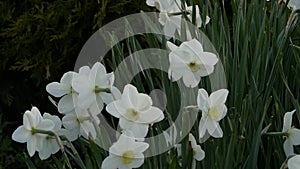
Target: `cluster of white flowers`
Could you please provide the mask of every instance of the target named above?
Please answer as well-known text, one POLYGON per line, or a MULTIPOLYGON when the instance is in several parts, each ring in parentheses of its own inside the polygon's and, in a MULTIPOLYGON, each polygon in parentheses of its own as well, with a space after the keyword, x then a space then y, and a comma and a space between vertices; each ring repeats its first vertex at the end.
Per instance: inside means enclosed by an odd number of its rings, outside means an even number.
MULTIPOLYGON (((12 136, 13 140, 23 143, 27 142, 27 149, 31 157, 37 151, 41 159, 46 159, 52 154, 57 153, 60 147, 59 136, 64 135, 68 140, 73 141, 82 136, 87 139, 94 139, 98 138, 97 133, 100 122, 99 115, 104 108, 111 115, 119 119, 119 125, 121 129, 121 133, 116 141, 109 149, 109 156, 102 162, 102 168, 136 168, 141 166, 144 161, 144 157, 143 152, 147 150, 149 146, 144 140, 148 133, 148 128, 155 123, 162 121, 165 117, 163 111, 153 105, 151 97, 146 94, 139 93, 136 87, 130 84, 125 85, 122 94, 114 85, 114 72, 107 73, 105 66, 97 61, 92 67, 84 66, 79 69, 79 72, 68 72, 64 74, 59 82, 53 82, 47 85, 46 89, 48 93, 55 97, 60 98, 57 107, 59 113, 63 116, 61 121, 59 117, 46 113, 42 116, 37 108, 33 107, 31 111, 26 111, 23 117, 23 125, 16 129, 12 136)), ((190 88, 198 86, 200 79, 213 73, 214 67, 218 61, 216 54, 210 52, 204 51, 202 44, 195 38, 187 38, 190 40, 183 42, 179 47, 168 41, 167 46, 171 51, 169 55, 170 66, 168 71, 169 77, 173 82, 182 79, 185 85, 190 88)), ((202 143, 211 136, 217 138, 223 137, 223 132, 218 122, 226 116, 227 110, 225 104, 228 93, 228 89, 221 89, 210 94, 210 97, 204 89, 199 89, 197 99, 197 107, 202 111, 202 115, 199 125, 199 142, 202 143)), ((182 5, 180 0, 147 0, 147 4, 157 8, 160 12, 159 22, 164 26, 164 30, 169 35, 173 35, 177 30, 180 35, 182 13, 187 11, 190 21, 192 7, 185 4, 182 5), (180 5, 183 9, 179 8, 180 5)), ((204 160, 205 154, 193 135, 189 133, 190 148, 193 154, 193 160, 192 167, 196 168, 196 161, 204 160)), ((170 134, 164 132, 167 144, 173 145, 176 143, 177 131, 174 125, 174 132, 170 134)), ((199 12, 199 7, 196 5, 196 27, 203 25, 199 12)), ((181 144, 176 144, 177 151, 181 149, 181 144)), ((209 17, 207 17, 205 24, 209 22, 209 17)))
MULTIPOLYGON (((160 11, 159 17, 159 21, 162 26, 163 26, 163 30, 165 35, 173 36, 176 32, 176 30, 179 35, 181 32, 181 28, 182 18, 181 13, 185 12, 188 14, 187 16, 190 21, 192 21, 192 11, 193 7, 191 6, 187 6, 187 4, 186 3, 182 4, 181 0, 147 0, 146 2, 148 6, 155 7, 160 11)), ((196 12, 195 10, 196 16, 196 21, 195 26, 199 28, 203 25, 203 23, 200 14, 199 6, 196 6, 196 12)), ((191 33, 189 32, 188 25, 186 25, 187 30, 186 28, 187 39, 189 40, 193 39, 191 37, 191 33)), ((210 19, 208 16, 206 16, 205 25, 209 23, 210 19)))

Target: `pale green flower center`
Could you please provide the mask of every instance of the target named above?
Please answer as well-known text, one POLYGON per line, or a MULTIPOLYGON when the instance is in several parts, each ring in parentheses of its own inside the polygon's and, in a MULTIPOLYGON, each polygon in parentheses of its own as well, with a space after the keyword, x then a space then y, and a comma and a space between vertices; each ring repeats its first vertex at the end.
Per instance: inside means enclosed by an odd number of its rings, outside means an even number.
POLYGON ((216 121, 218 118, 220 113, 217 107, 213 107, 209 109, 208 112, 208 117, 211 119, 216 121))
POLYGON ((128 108, 125 114, 128 119, 132 121, 135 121, 139 119, 140 112, 138 110, 131 108, 129 110, 128 108))
POLYGON ((193 61, 189 63, 188 66, 192 72, 198 71, 200 69, 200 65, 194 61, 193 61))
POLYGON ((124 152, 121 157, 122 163, 125 164, 130 164, 134 159, 134 152, 129 150, 129 151, 124 152))

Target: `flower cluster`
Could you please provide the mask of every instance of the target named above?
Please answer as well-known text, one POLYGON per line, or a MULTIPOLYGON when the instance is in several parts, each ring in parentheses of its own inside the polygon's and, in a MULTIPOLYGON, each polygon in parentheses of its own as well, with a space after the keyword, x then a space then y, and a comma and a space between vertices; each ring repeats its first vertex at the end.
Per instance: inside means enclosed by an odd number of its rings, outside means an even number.
MULTIPOLYGON (((62 117, 62 120, 57 116, 53 116, 47 113, 42 116, 37 108, 33 107, 31 111, 26 111, 23 117, 23 125, 16 129, 12 136, 13 140, 22 143, 27 143, 27 149, 31 157, 37 151, 41 159, 47 159, 51 154, 55 154, 61 147, 63 150, 63 144, 60 139, 62 138, 68 141, 73 141, 81 137, 92 140, 101 139, 98 133, 101 122, 99 117, 104 109, 112 116, 118 119, 118 124, 121 129, 121 133, 109 149, 109 156, 105 158, 102 164, 102 169, 111 168, 139 168, 144 162, 144 152, 149 148, 149 144, 144 141, 148 134, 149 127, 156 123, 161 122, 165 117, 163 111, 153 105, 152 99, 149 95, 139 92, 137 88, 131 84, 125 85, 122 94, 114 85, 115 76, 113 72, 107 73, 105 66, 97 61, 92 67, 86 66, 81 67, 78 72, 68 72, 64 74, 59 82, 52 82, 46 86, 46 91, 51 95, 59 99, 58 103, 54 103, 62 117)), ((186 87, 191 88, 198 86, 201 78, 212 74, 218 61, 217 55, 213 53, 206 51, 201 43, 196 38, 192 38, 190 33, 187 33, 189 39, 178 46, 170 41, 166 44, 170 50, 169 57, 170 64, 168 72, 169 79, 173 81, 179 81, 181 78, 186 87)), ((223 137, 223 132, 218 122, 225 117, 227 110, 225 104, 228 93, 228 89, 222 89, 212 92, 209 97, 205 89, 199 89, 197 99, 197 107, 202 113, 201 119, 199 125, 199 142, 203 143, 207 139, 211 136, 217 138, 223 137)), ((192 11, 193 7, 182 4, 180 0, 147 0, 147 4, 156 8, 160 11, 159 22, 164 26, 164 30, 167 35, 181 34, 182 13, 188 13, 188 18, 192 21, 192 11)), ((188 139, 193 157, 192 167, 196 169, 196 161, 200 161, 204 159, 205 153, 197 142, 192 133, 189 133, 188 139)), ((163 132, 167 144, 174 145, 180 151, 181 145, 176 143, 177 133, 176 127, 174 125, 174 132, 170 134, 163 132)), ((200 28, 203 24, 199 12, 199 7, 196 5, 196 26, 200 28)), ((209 22, 209 17, 207 17, 205 24, 209 22)))

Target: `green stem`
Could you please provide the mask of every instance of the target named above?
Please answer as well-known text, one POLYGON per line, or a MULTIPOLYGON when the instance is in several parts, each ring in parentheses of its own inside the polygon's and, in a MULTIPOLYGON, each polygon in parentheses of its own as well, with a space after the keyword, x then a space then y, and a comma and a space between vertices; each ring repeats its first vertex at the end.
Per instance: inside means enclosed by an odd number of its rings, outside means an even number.
POLYGON ((289 136, 289 133, 287 132, 266 132, 268 133, 264 133, 263 135, 270 136, 289 136))
POLYGON ((94 89, 95 93, 106 92, 107 93, 111 93, 111 90, 108 88, 96 88, 94 89))

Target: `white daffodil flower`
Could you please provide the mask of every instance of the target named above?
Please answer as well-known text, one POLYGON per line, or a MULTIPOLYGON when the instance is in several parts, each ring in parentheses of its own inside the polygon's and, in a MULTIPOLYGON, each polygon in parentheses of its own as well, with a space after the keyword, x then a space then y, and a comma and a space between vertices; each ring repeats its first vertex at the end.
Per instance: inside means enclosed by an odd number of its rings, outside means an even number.
POLYGON ((286 139, 283 146, 284 146, 284 151, 287 157, 291 155, 294 155, 294 152, 293 145, 299 145, 300 143, 300 130, 292 126, 292 117, 294 113, 297 110, 293 110, 293 111, 285 113, 284 118, 284 122, 282 132, 286 132, 287 134, 286 139))
POLYGON ((229 93, 227 89, 221 89, 214 92, 213 92, 209 97, 207 92, 203 89, 199 89, 197 99, 197 104, 199 108, 202 112, 202 116, 199 125, 199 134, 200 140, 204 138, 206 134, 206 130, 208 132, 210 136, 217 138, 223 137, 223 132, 221 128, 220 129, 219 121, 224 118, 227 113, 227 108, 225 104, 228 94, 229 93))
POLYGON ((194 157, 192 164, 192 169, 196 169, 196 160, 199 161, 203 160, 205 156, 205 152, 204 152, 199 144, 198 146, 194 136, 190 133, 189 134, 189 140, 191 144, 191 146, 193 153, 193 159, 194 157))
POLYGON ((96 62, 91 69, 87 66, 84 66, 80 68, 78 76, 74 77, 72 81, 72 85, 75 90, 79 93, 78 100, 78 106, 83 109, 88 109, 92 104, 97 103, 99 113, 103 108, 103 102, 107 104, 114 100, 112 94, 110 93, 106 93, 108 92, 104 90, 111 90, 114 82, 114 76, 113 72, 108 74, 107 75, 105 67, 101 64, 102 63, 96 62), (104 91, 101 90, 103 89, 104 91))
POLYGON ((149 144, 142 142, 136 142, 134 138, 126 136, 122 134, 119 138, 117 142, 116 142, 110 147, 109 152, 109 156, 105 158, 102 164, 102 169, 128 169, 137 168, 141 166, 144 162, 144 157, 143 153, 149 146, 149 144))
POLYGON ((13 140, 18 142, 23 143, 27 142, 27 149, 30 156, 34 155, 35 151, 40 151, 43 147, 43 134, 36 133, 36 130, 52 131, 54 128, 54 124, 51 120, 47 119, 43 119, 41 115, 39 110, 35 107, 32 107, 31 111, 26 111, 23 116, 23 125, 18 127, 14 132, 13 131, 12 138, 13 140))
POLYGON ((188 87, 192 87, 192 88, 197 86, 201 78, 208 75, 212 73, 214 69, 214 65, 218 62, 217 56, 213 53, 203 51, 202 45, 197 39, 192 39, 192 40, 184 42, 178 47, 170 42, 166 42, 168 46, 171 51, 169 55, 170 67, 168 71, 169 77, 174 81, 178 81, 182 77, 184 84, 188 87))
POLYGON ((99 117, 98 119, 97 114, 92 114, 92 116, 90 115, 88 111, 77 107, 74 112, 70 113, 69 113, 62 118, 62 123, 65 128, 65 129, 69 131, 69 133, 70 134, 66 135, 69 140, 73 141, 79 137, 82 136, 86 138, 88 138, 89 134, 95 139, 96 137, 96 131, 94 126, 92 122, 92 120, 96 120, 95 121, 98 125, 100 122, 99 117))
MULTIPOLYGON (((37 152, 39 152, 39 156, 41 160, 47 159, 52 155, 50 154, 54 154, 58 152, 60 148, 54 136, 47 135, 43 135, 42 139, 43 143, 43 147, 37 152)), ((48 113, 44 113, 43 115, 43 119, 47 119, 51 120, 54 124, 54 126, 53 131, 57 133, 59 133, 59 132, 61 129, 62 124, 60 118, 57 116, 51 115, 48 113)))
POLYGON ((152 101, 151 97, 145 94, 139 93, 136 88, 132 84, 127 84, 124 88, 121 98, 107 105, 106 111, 113 116, 120 119, 119 122, 120 127, 124 130, 129 130, 133 133, 135 138, 143 138, 147 135, 149 124, 155 123, 161 121, 164 117, 163 112, 159 108, 152 106, 152 101))
POLYGON ((289 159, 287 164, 289 169, 300 169, 300 155, 296 155, 294 156, 289 159))
POLYGON ((74 72, 69 71, 63 75, 60 81, 60 83, 56 82, 49 83, 46 87, 46 90, 47 92, 55 97, 62 97, 58 103, 58 111, 63 114, 66 114, 74 110, 75 105, 74 100, 73 98, 77 96, 77 92, 73 89, 71 84, 72 82, 73 76, 74 78, 77 74, 74 72))

